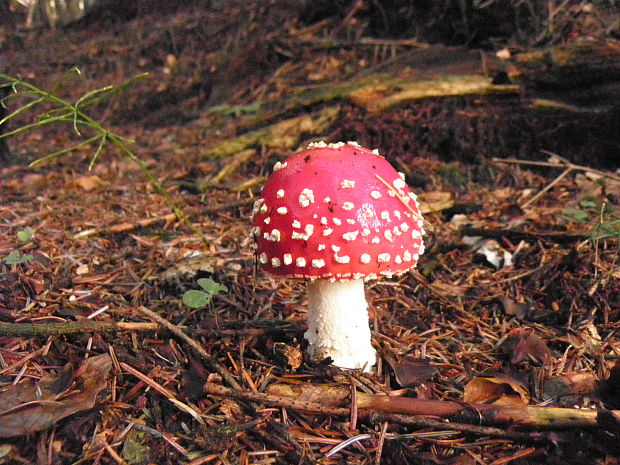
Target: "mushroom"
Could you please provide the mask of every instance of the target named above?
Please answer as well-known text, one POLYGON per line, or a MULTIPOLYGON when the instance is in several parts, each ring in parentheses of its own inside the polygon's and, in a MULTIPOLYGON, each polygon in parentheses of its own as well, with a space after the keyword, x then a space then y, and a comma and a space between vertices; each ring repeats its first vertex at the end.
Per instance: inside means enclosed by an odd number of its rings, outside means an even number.
POLYGON ((415 195, 406 185, 403 174, 398 172, 375 150, 366 149, 353 142, 329 144, 319 142, 281 162, 277 162, 253 208, 252 229, 257 260, 262 268, 274 275, 308 281, 308 330, 304 335, 309 343, 308 352, 316 360, 332 359, 334 365, 345 368, 369 370, 376 362, 376 353, 371 344, 371 335, 368 320, 368 307, 364 293, 364 280, 401 274, 414 267, 423 251, 423 222, 415 195))

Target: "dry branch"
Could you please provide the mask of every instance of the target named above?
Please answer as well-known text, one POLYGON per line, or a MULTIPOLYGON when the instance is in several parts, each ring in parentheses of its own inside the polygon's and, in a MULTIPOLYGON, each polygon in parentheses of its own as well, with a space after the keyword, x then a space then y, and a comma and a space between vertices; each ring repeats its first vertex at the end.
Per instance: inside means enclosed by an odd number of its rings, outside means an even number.
POLYGON ((148 227, 159 222, 171 222, 177 220, 177 216, 174 212, 169 214, 152 218, 143 219, 135 222, 127 222, 107 227, 86 229, 75 234, 73 238, 77 240, 86 238, 94 235, 105 234, 115 234, 127 232, 142 228, 148 227))
POLYGON ((178 400, 173 392, 163 386, 130 365, 124 362, 120 362, 120 367, 139 379, 144 383, 167 398, 168 400, 180 410, 191 415, 198 423, 205 425, 204 421, 196 410, 184 403, 178 400))
MULTIPOLYGON (((618 181, 620 181, 620 176, 588 167, 567 162, 568 163, 561 163, 549 161, 522 160, 510 158, 493 158, 492 161, 497 163, 510 164, 526 165, 557 168, 570 169, 573 171, 578 171, 594 173, 599 176, 604 177, 618 181)), ((543 151, 548 154, 554 155, 547 151, 543 151)))
POLYGON ((312 402, 304 400, 298 400, 285 396, 271 395, 240 389, 231 389, 212 383, 206 383, 204 387, 206 393, 219 396, 251 401, 269 405, 291 408, 303 411, 338 416, 350 416, 350 408, 338 407, 322 404, 318 402, 312 402))
POLYGON ((525 240, 536 241, 540 240, 552 242, 558 244, 565 244, 587 240, 591 237, 589 235, 573 234, 556 234, 534 233, 510 230, 494 229, 486 229, 476 228, 466 225, 460 229, 460 236, 483 237, 497 239, 506 238, 515 241, 525 240))
MULTIPOLYGON (((583 428, 599 428, 598 418, 603 410, 586 410, 562 408, 527 406, 507 406, 488 404, 472 404, 450 401, 428 400, 382 395, 369 394, 362 392, 357 392, 357 407, 362 417, 375 414, 424 415, 444 418, 462 423, 481 423, 487 425, 519 427, 531 429, 545 428, 550 429, 583 428)), ((306 384, 301 385, 273 384, 267 390, 271 394, 300 401, 315 402, 331 407, 341 407, 350 401, 350 391, 348 386, 325 386, 306 384)), ((604 411, 609 413, 620 422, 620 411, 604 411)))
MULTIPOLYGON (((525 433, 510 431, 492 427, 449 422, 432 418, 390 413, 380 413, 364 412, 364 416, 374 421, 388 421, 427 428, 433 428, 443 430, 452 430, 494 437, 503 437, 530 442, 535 441, 546 440, 545 436, 540 433, 525 433)), ((329 406, 324 403, 292 399, 286 396, 271 395, 243 390, 230 389, 213 383, 206 383, 204 387, 206 393, 211 395, 225 397, 254 402, 266 405, 282 407, 320 414, 342 417, 347 417, 351 415, 351 408, 329 406)))
POLYGON ((44 337, 56 335, 63 335, 96 332, 140 331, 155 331, 159 329, 159 325, 152 323, 140 323, 104 321, 80 320, 61 323, 16 323, 0 324, 0 337, 18 337, 22 336, 31 337, 44 337))
MULTIPOLYGON (((156 323, 144 322, 130 322, 96 321, 88 319, 58 323, 0 323, 0 337, 43 337, 98 332, 147 331, 160 331, 165 328, 156 323)), ((176 326, 181 330, 194 335, 209 336, 237 336, 242 337, 289 333, 303 333, 305 325, 294 325, 283 322, 278 323, 267 327, 246 327, 233 329, 215 328, 211 329, 203 328, 190 328, 183 326, 176 326)))

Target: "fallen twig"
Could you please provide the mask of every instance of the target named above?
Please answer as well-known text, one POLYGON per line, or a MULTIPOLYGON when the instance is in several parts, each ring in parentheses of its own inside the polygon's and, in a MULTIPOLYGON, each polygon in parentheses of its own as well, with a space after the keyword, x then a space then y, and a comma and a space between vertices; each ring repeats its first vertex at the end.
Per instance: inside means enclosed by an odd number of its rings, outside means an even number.
POLYGON ((387 422, 419 427, 424 428, 431 428, 443 430, 451 430, 479 435, 492 437, 505 438, 527 442, 534 442, 547 441, 548 439, 544 433, 536 432, 521 432, 498 428, 497 427, 481 426, 436 419, 422 416, 412 415, 380 413, 375 413, 368 416, 368 419, 373 422, 387 422))
POLYGON ((561 160, 559 162, 549 161, 545 162, 539 161, 526 161, 514 159, 506 159, 494 158, 493 161, 500 163, 522 164, 560 168, 564 168, 564 171, 535 195, 521 205, 521 208, 526 208, 534 203, 566 176, 575 171, 581 171, 590 172, 600 176, 620 181, 620 177, 594 169, 571 163, 554 153, 546 150, 540 150, 545 154, 550 155, 561 160))
POLYGON ((535 195, 521 205, 520 207, 524 209, 533 204, 539 199, 555 185, 569 174, 575 170, 571 167, 568 167, 558 176, 535 195))
MULTIPOLYGON (((488 404, 473 404, 451 401, 429 400, 383 395, 370 394, 357 392, 357 406, 361 418, 375 414, 422 415, 445 418, 461 423, 481 423, 487 425, 502 425, 538 429, 599 428, 598 417, 603 410, 587 410, 563 408, 528 406, 508 406, 488 404)), ((350 394, 348 386, 326 386, 307 384, 274 384, 267 389, 270 394, 299 401, 317 402, 330 407, 340 407, 350 402, 350 394)), ((620 421, 620 411, 605 411, 610 413, 616 421, 620 421)))
POLYGON ((160 328, 158 324, 144 322, 144 323, 101 321, 84 320, 71 321, 62 323, 16 323, 0 324, 0 337, 4 336, 15 337, 44 337, 56 335, 62 335, 95 332, 141 331, 155 331, 160 328))
POLYGON ((470 236, 475 237, 477 236, 498 239, 505 238, 515 241, 526 240, 535 241, 540 240, 552 242, 558 244, 566 244, 590 239, 590 235, 572 234, 556 234, 534 233, 517 231, 511 230, 474 228, 469 225, 466 225, 461 228, 460 233, 461 236, 470 236))
POLYGON ((94 235, 105 234, 115 234, 127 232, 137 229, 147 227, 161 221, 166 222, 170 222, 175 221, 178 217, 176 213, 172 213, 152 218, 148 218, 132 222, 121 223, 107 227, 95 228, 87 229, 74 234, 73 238, 77 240, 86 238, 94 235))
MULTIPOLYGON (((420 416, 416 414, 407 414, 387 413, 372 411, 367 409, 368 400, 374 395, 359 393, 360 398, 366 399, 359 404, 366 406, 363 417, 377 422, 386 421, 429 428, 437 428, 443 430, 452 430, 494 437, 502 437, 531 442, 547 440, 543 433, 520 432, 510 431, 498 428, 459 423, 420 416)), ((319 402, 293 399, 288 396, 271 395, 244 390, 234 390, 212 383, 206 383, 204 387, 208 394, 255 402, 268 405, 290 408, 308 412, 344 417, 351 415, 351 409, 346 407, 337 407, 319 402)), ((454 404, 461 409, 465 408, 460 404, 455 402, 429 401, 418 401, 430 403, 433 407, 442 404, 454 404)), ((430 413, 426 411, 425 415, 441 416, 438 412, 430 413)), ((271 385, 279 388, 286 385, 271 385)), ((331 389, 332 387, 323 386, 323 388, 331 389)), ((387 398, 387 396, 373 396, 387 398)), ((406 399, 416 401, 419 399, 406 399)))
MULTIPOLYGON (((96 321, 85 319, 58 323, 0 323, 0 337, 41 337, 97 332, 146 331, 158 331, 164 329, 160 324, 148 322, 130 322, 96 321)), ((293 333, 302 333, 306 329, 302 326, 296 326, 282 322, 282 324, 266 327, 247 327, 232 329, 215 328, 211 329, 201 328, 188 328, 184 326, 176 326, 181 330, 194 335, 209 336, 256 336, 272 334, 293 333)))
MULTIPOLYGON (((110 226, 86 229, 73 235, 73 239, 80 240, 91 236, 103 234, 115 234, 126 233, 137 229, 149 227, 156 223, 161 222, 169 223, 176 221, 179 217, 175 212, 170 214, 128 222, 121 223, 110 226)), ((209 213, 241 207, 252 204, 256 199, 248 198, 240 201, 219 205, 205 207, 200 210, 200 214, 209 213)), ((185 218, 189 221, 190 217, 198 213, 197 211, 185 212, 185 218)))
MULTIPOLYGON (((620 176, 588 167, 567 162, 532 161, 528 160, 523 160, 508 158, 492 158, 492 161, 497 163, 512 164, 516 164, 548 167, 568 169, 575 171, 591 172, 600 176, 620 181, 620 176)), ((554 155, 552 152, 542 151, 547 154, 554 155)))

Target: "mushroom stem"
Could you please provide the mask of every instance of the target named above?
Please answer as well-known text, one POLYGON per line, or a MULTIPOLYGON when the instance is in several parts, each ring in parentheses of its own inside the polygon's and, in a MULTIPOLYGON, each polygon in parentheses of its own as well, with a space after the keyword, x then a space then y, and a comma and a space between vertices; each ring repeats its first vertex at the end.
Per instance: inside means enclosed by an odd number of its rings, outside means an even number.
POLYGON ((319 361, 329 357, 333 360, 334 365, 344 368, 363 368, 367 372, 376 362, 376 353, 371 344, 371 335, 368 320, 367 304, 364 293, 364 279, 341 281, 315 280, 308 283, 308 329, 304 335, 309 343, 308 351, 313 358, 319 361))

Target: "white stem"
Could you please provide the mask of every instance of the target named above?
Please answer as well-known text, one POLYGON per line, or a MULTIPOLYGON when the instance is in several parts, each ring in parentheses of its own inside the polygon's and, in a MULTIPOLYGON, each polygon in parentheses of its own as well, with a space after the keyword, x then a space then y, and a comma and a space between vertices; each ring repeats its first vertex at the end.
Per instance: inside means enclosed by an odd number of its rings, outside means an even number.
POLYGON ((316 360, 320 360, 330 357, 334 365, 344 368, 360 368, 364 367, 367 372, 376 362, 376 353, 371 344, 371 335, 368 320, 367 304, 364 293, 364 283, 362 279, 331 282, 327 280, 316 280, 308 283, 308 330, 304 335, 309 343, 309 353, 316 360))

